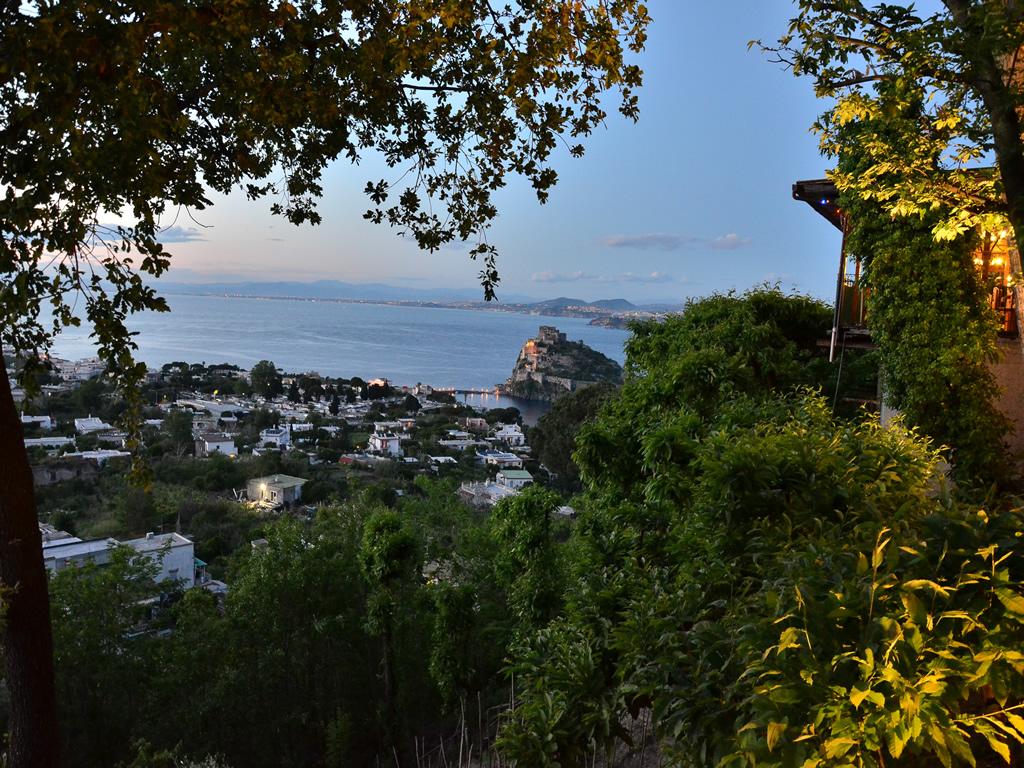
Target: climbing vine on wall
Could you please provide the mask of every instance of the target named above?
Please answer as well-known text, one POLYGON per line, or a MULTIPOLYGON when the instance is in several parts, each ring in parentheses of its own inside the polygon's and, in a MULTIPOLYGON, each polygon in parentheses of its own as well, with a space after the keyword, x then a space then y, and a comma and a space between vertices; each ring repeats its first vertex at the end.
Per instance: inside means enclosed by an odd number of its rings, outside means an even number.
POLYGON ((847 193, 840 202, 852 222, 846 246, 865 260, 865 280, 870 288, 868 324, 878 345, 886 400, 903 413, 909 422, 951 450, 957 478, 962 481, 989 483, 1006 479, 1009 470, 1002 441, 1010 425, 994 403, 999 390, 988 363, 996 357, 997 320, 987 304, 987 292, 972 263, 977 236, 964 236, 949 242, 936 242, 932 235, 932 217, 893 219, 873 203, 847 193))

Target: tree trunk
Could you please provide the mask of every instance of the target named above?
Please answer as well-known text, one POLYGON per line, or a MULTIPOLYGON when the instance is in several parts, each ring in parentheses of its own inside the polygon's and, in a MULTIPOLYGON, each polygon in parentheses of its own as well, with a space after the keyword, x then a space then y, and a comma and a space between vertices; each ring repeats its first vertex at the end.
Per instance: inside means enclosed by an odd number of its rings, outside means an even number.
POLYGON ((41 537, 37 521, 32 474, 23 440, 23 433, 5 366, 0 355, 0 583, 4 591, 4 644, 7 682, 10 698, 10 735, 7 765, 11 768, 57 768, 59 752, 52 636, 50 622, 47 577, 42 555, 41 537))

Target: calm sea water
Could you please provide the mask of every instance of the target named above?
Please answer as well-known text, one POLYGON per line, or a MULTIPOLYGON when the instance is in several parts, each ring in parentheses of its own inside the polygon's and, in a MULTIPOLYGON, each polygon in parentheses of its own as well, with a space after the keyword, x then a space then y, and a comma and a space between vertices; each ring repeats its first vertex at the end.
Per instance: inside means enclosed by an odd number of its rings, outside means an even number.
MULTIPOLYGON (((137 316, 131 327, 138 332, 139 358, 152 367, 178 360, 209 363, 226 362, 247 368, 263 358, 290 372, 316 371, 324 375, 367 378, 384 377, 399 385, 422 382, 438 387, 487 388, 504 381, 510 374, 521 346, 542 325, 555 325, 572 340, 580 340, 621 363, 627 331, 589 326, 586 320, 483 311, 293 300, 170 295, 171 313, 137 316)), ((53 352, 63 358, 91 357, 95 351, 86 332, 74 329, 59 338, 53 352)), ((469 402, 486 407, 505 404, 484 398, 471 398, 469 402)))

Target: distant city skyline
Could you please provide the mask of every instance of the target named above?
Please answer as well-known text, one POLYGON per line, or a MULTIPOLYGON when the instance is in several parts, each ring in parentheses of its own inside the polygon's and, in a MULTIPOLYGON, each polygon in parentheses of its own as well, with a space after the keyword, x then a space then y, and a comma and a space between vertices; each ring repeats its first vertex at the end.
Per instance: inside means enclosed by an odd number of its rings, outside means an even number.
MULTIPOLYGON (((797 80, 747 44, 751 39, 776 40, 795 10, 790 0, 742 0, 711 4, 650 0, 652 22, 647 49, 637 60, 645 72, 640 121, 636 126, 611 111, 607 125, 586 141, 587 155, 578 161, 564 153, 557 163, 560 180, 546 205, 539 205, 528 183, 516 179, 497 195, 500 215, 486 238, 500 250, 498 296, 625 298, 635 302, 672 301, 770 282, 827 299, 834 287, 838 234, 825 221, 789 196, 793 180, 822 177, 828 166, 809 128, 826 105, 815 98, 810 82, 797 80)), ((379 159, 367 156, 357 167, 339 161, 325 173, 322 225, 297 227, 270 213, 267 202, 249 202, 242 194, 214 198, 214 207, 193 215, 180 214, 163 236, 175 259, 167 281, 198 282, 338 280, 355 283, 381 283, 437 291, 474 289, 478 267, 463 248, 450 247, 428 255, 390 229, 361 219, 369 204, 361 191, 367 180, 395 176, 379 159)))

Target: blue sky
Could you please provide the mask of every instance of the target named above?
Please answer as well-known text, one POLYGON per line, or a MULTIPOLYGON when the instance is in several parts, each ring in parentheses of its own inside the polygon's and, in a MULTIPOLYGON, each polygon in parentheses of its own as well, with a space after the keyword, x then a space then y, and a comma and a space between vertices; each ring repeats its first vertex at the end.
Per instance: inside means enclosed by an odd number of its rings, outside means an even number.
MULTIPOLYGON (((546 205, 539 205, 527 184, 515 180, 498 196, 500 214, 487 239, 500 249, 501 293, 543 298, 566 295, 588 299, 622 297, 637 301, 668 301, 774 281, 826 299, 833 292, 840 235, 807 207, 790 199, 793 180, 822 177, 827 165, 809 128, 824 105, 815 100, 810 81, 796 79, 746 45, 753 37, 773 41, 784 31, 795 6, 788 0, 730 0, 711 3, 650 0, 651 25, 648 47, 638 60, 645 73, 640 122, 635 125, 615 115, 589 141, 584 159, 565 158, 558 166, 560 181, 546 205)), ((249 202, 242 195, 220 198, 198 218, 205 228, 178 219, 182 242, 169 244, 176 261, 170 279, 203 281, 227 279, 374 282, 437 290, 474 287, 477 268, 462 251, 423 254, 388 228, 363 222, 365 181, 388 176, 370 160, 355 168, 339 163, 327 171, 321 226, 297 228, 270 214, 268 202, 249 202)))

